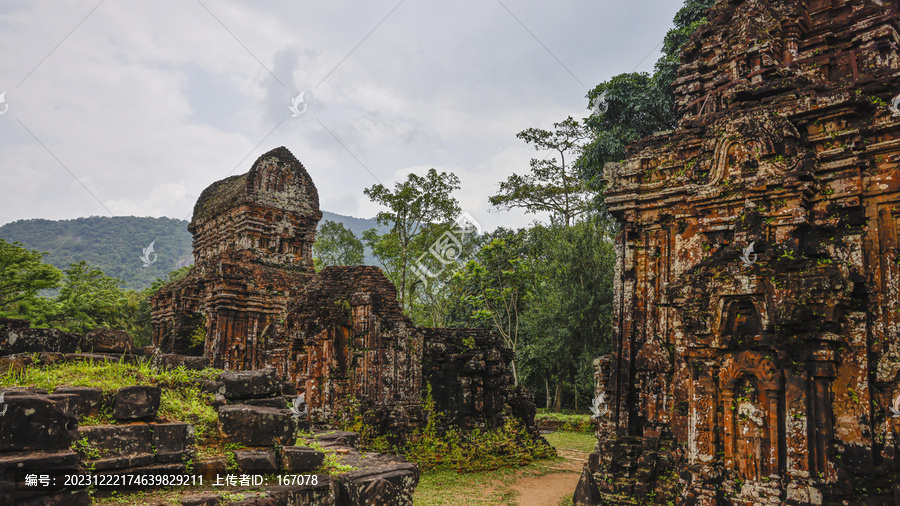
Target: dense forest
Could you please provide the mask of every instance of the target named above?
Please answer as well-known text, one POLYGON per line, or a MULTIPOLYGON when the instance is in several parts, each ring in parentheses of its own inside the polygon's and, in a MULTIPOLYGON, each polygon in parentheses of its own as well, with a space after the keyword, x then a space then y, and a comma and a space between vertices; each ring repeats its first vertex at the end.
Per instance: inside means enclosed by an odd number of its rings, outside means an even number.
MULTIPOLYGON (((69 220, 54 220, 38 219, 20 220, 0 226, 0 237, 8 242, 17 242, 26 248, 46 253, 42 260, 63 271, 71 264, 83 261, 107 275, 122 281, 122 287, 131 290, 145 290, 157 279, 164 278, 169 272, 192 263, 192 238, 187 229, 188 221, 169 218, 135 217, 102 217, 94 216, 69 220), (141 258, 152 242, 154 251, 148 253, 147 259, 153 262, 148 265, 141 258)), ((364 219, 340 215, 324 211, 319 228, 329 221, 342 224, 349 230, 358 235, 369 229, 377 226, 374 219, 364 219)), ((364 256, 363 263, 374 264, 374 258, 364 256)))
POLYGON ((20 220, 0 226, 0 238, 10 242, 19 242, 26 248, 45 252, 44 261, 59 269, 65 269, 71 264, 83 261, 107 275, 122 281, 124 288, 138 290, 148 287, 154 280, 165 276, 171 271, 191 263, 191 236, 187 230, 187 221, 174 219, 126 216, 122 217, 94 217, 55 221, 42 219, 20 220), (141 259, 143 252, 152 242, 154 251, 149 253, 148 260, 157 260, 146 267, 141 259))

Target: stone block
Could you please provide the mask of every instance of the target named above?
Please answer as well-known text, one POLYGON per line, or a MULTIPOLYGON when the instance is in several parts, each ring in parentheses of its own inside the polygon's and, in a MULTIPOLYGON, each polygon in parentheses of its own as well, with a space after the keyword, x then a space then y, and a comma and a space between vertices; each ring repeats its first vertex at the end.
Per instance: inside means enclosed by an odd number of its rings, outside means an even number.
POLYGON ((282 382, 273 368, 245 371, 227 371, 220 374, 216 381, 223 382, 225 390, 221 392, 227 399, 245 399, 269 397, 275 394, 280 394, 282 389, 282 382))
POLYGON ((97 388, 74 386, 61 386, 54 389, 54 394, 70 394, 75 395, 76 410, 77 416, 97 416, 100 414, 102 402, 102 390, 97 388))
POLYGON ((201 380, 196 383, 202 392, 216 394, 224 394, 225 390, 225 384, 220 381, 201 380))
POLYGON ((324 453, 307 447, 286 446, 281 448, 278 457, 279 466, 282 470, 289 471, 311 471, 316 469, 322 465, 324 461, 324 453))
POLYGON ((64 353, 58 352, 51 352, 41 352, 39 355, 39 363, 44 366, 51 365, 55 363, 61 362, 65 362, 66 358, 64 353))
POLYGON ((152 452, 152 438, 153 432, 151 426, 146 424, 136 424, 122 425, 106 424, 102 425, 84 426, 78 429, 79 438, 86 438, 88 444, 93 448, 99 451, 104 455, 148 452, 152 452))
POLYGON ((183 365, 185 369, 192 370, 201 370, 206 368, 210 366, 210 362, 208 358, 203 356, 184 356, 183 365))
POLYGON ((210 404, 214 409, 218 410, 218 408, 229 403, 227 400, 222 394, 217 393, 213 395, 213 398, 210 404))
POLYGON ((8 397, 11 396, 34 395, 40 395, 45 396, 49 393, 44 389, 39 388, 35 387, 7 387, 5 388, 0 388, 0 393, 8 397))
POLYGON ((347 431, 331 430, 315 434, 315 438, 319 441, 321 445, 325 447, 334 446, 340 446, 358 449, 359 433, 347 431))
POLYGON ((245 399, 240 401, 241 404, 263 407, 267 407, 279 409, 288 409, 288 407, 291 403, 291 398, 284 396, 275 397, 260 399, 245 399))
POLYGON ((203 476, 204 481, 214 481, 217 474, 225 473, 228 467, 228 461, 223 457, 215 456, 196 461, 193 465, 193 472, 198 475, 203 476))
POLYGON ((282 410, 271 408, 238 404, 219 407, 218 418, 220 435, 227 442, 239 443, 249 446, 270 446, 274 444, 290 444, 296 424, 289 410, 282 410))
POLYGON ((103 353, 127 353, 132 351, 133 347, 133 339, 128 333, 122 330, 99 328, 90 331, 83 336, 80 347, 84 351, 103 353))
POLYGON ((23 450, 44 450, 67 449, 74 439, 77 426, 77 418, 67 414, 46 396, 28 395, 5 395, 3 403, 0 407, 0 452, 23 450))
POLYGON ((152 363, 154 367, 165 370, 171 370, 180 367, 191 370, 200 370, 210 366, 209 359, 202 356, 194 356, 178 354, 159 354, 153 356, 152 363))
POLYGON ((158 412, 160 403, 161 389, 157 387, 141 385, 135 385, 133 386, 123 387, 116 392, 113 403, 113 415, 116 420, 134 420, 152 418, 156 416, 158 412))
POLYGON ((270 472, 275 472, 277 469, 275 452, 271 450, 236 450, 234 453, 237 464, 241 471, 248 472, 252 471, 257 473, 270 472))
POLYGON ((74 417, 77 421, 78 415, 78 400, 77 395, 61 393, 56 393, 46 396, 50 401, 57 405, 66 415, 74 417))
POLYGON ((198 494, 196 495, 192 495, 181 498, 180 503, 183 506, 217 506, 220 502, 220 495, 216 494, 198 494))
POLYGON ((161 423, 163 424, 152 424, 153 437, 153 445, 156 451, 156 460, 161 463, 178 462, 183 462, 184 458, 193 454, 194 449, 193 446, 195 441, 193 425, 185 423, 161 423))
POLYGON ((398 463, 364 469, 343 474, 339 478, 342 499, 347 504, 376 504, 380 506, 411 506, 413 502, 413 495, 418 482, 418 471, 416 465, 412 463, 398 463))
POLYGON ((61 352, 65 353, 74 351, 80 338, 78 335, 64 332, 57 329, 31 329, 27 321, 22 320, 20 324, 16 324, 5 329, 0 326, 0 355, 6 355, 16 353, 38 353, 46 351, 61 352))
POLYGON ((292 398, 299 394, 299 389, 296 383, 292 381, 283 381, 281 387, 281 391, 283 395, 292 398))
POLYGON ((5 357, 0 359, 0 375, 7 375, 13 373, 20 373, 24 371, 26 366, 25 361, 21 358, 9 358, 5 357))

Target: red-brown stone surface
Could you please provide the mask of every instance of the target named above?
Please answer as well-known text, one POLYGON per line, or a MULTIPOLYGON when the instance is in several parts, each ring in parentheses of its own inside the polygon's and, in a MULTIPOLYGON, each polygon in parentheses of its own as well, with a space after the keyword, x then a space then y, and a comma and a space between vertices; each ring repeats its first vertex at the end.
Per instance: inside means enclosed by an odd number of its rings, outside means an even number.
POLYGON ((354 410, 368 412, 379 410, 387 426, 413 426, 421 416, 423 334, 400 309, 394 285, 377 267, 359 266, 355 267, 331 266, 323 269, 288 308, 287 329, 283 337, 291 353, 286 372, 304 391, 313 420, 324 421, 354 410))
POLYGON ((322 215, 319 206, 317 190, 302 164, 283 146, 262 155, 248 173, 216 182, 203 192, 195 206, 193 219, 188 227, 194 237, 194 257, 196 262, 187 277, 163 287, 151 300, 153 307, 153 343, 164 352, 209 356, 212 366, 229 369, 252 369, 283 361, 286 350, 268 345, 277 333, 281 317, 291 297, 305 285, 313 274, 312 249, 316 226, 322 215))
POLYGON ((260 156, 249 172, 214 183, 199 196, 189 228, 193 235, 195 264, 187 276, 162 288, 152 299, 153 344, 167 357, 166 363, 186 362, 184 354, 203 355, 213 367, 235 370, 250 370, 271 366, 282 378, 292 381, 298 393, 304 393, 311 418, 317 422, 332 422, 360 415, 380 433, 397 435, 422 424, 425 386, 440 380, 437 405, 452 421, 467 426, 497 426, 509 416, 517 416, 533 429, 534 406, 529 393, 510 384, 510 353, 490 331, 471 329, 421 329, 402 313, 393 283, 377 267, 327 267, 314 275, 311 249, 317 223, 322 215, 315 186, 299 161, 284 147, 260 156))
POLYGON ((900 91, 900 2, 872 0, 719 1, 682 51, 682 65, 675 83, 676 103, 684 113, 677 129, 644 139, 631 146, 626 162, 606 166, 606 203, 623 228, 617 240, 614 354, 597 361, 598 393, 607 401, 599 425, 600 448, 592 455, 575 504, 673 500, 685 504, 763 504, 884 503, 892 501, 898 482, 897 441, 900 425, 891 408, 900 394, 900 316, 898 246, 900 223, 900 117, 888 108, 900 91))

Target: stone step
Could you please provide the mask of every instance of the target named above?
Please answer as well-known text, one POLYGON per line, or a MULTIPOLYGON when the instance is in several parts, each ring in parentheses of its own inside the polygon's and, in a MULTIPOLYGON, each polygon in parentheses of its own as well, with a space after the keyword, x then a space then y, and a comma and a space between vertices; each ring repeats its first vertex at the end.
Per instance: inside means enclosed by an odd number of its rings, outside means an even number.
POLYGON ((293 444, 292 437, 297 423, 289 410, 238 404, 222 406, 218 409, 218 421, 220 434, 224 442, 242 444, 249 447, 264 446, 270 446, 274 444, 289 445, 293 444))

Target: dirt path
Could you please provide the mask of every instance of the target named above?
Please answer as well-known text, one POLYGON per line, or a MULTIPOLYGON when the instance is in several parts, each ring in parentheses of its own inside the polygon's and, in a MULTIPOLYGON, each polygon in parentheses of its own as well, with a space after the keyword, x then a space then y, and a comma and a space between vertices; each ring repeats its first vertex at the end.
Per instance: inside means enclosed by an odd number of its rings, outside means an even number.
POLYGON ((557 453, 565 459, 553 467, 557 472, 538 477, 531 477, 520 479, 511 488, 518 492, 518 506, 556 506, 565 497, 574 492, 582 471, 583 465, 587 462, 588 454, 582 452, 566 450, 562 450, 557 453))

